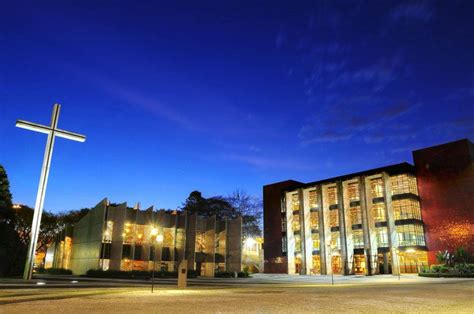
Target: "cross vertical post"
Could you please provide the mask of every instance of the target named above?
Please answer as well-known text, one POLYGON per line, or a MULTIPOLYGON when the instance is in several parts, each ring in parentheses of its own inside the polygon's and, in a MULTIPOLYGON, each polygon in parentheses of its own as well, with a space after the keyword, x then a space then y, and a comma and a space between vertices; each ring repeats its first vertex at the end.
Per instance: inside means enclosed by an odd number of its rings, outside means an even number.
POLYGON ((30 241, 28 249, 23 278, 26 280, 31 280, 33 270, 35 255, 39 233, 42 214, 51 161, 55 138, 57 136, 77 141, 84 142, 85 140, 85 136, 58 129, 57 127, 60 110, 60 105, 55 103, 53 110, 50 127, 20 120, 17 121, 16 126, 22 128, 34 131, 48 134, 38 189, 35 205, 31 231, 30 241))

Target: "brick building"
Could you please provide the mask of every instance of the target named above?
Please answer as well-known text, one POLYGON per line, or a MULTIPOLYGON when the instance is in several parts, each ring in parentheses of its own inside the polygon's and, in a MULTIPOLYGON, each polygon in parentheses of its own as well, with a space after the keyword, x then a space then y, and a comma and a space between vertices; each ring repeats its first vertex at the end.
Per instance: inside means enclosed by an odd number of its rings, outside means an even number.
POLYGON ((474 145, 467 139, 414 151, 414 165, 404 163, 345 175, 333 178, 306 183, 289 180, 264 186, 264 272, 270 273, 309 274, 370 274, 408 272, 417 272, 419 267, 435 263, 435 255, 437 251, 452 250, 462 245, 474 254, 474 145))

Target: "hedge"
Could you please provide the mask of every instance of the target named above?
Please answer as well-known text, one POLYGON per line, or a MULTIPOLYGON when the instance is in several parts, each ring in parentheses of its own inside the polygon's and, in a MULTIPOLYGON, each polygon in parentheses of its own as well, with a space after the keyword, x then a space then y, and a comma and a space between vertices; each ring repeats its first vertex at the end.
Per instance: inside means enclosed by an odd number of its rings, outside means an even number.
MULTIPOLYGON (((107 278, 130 279, 149 279, 153 276, 151 271, 136 271, 138 270, 130 271, 125 271, 109 270, 105 271, 96 269, 89 269, 86 273, 85 277, 102 278, 107 278)), ((156 278, 178 278, 178 271, 155 271, 154 276, 156 278)), ((188 270, 187 274, 187 278, 197 278, 197 273, 193 270, 188 270)))
POLYGON ((214 277, 219 278, 237 278, 235 277, 241 278, 245 278, 250 277, 248 272, 243 271, 236 273, 237 272, 225 271, 218 271, 217 273, 216 271, 214 277))
POLYGON ((418 275, 421 277, 442 278, 474 278, 474 273, 430 273, 420 273, 418 275))
POLYGON ((37 270, 36 268, 36 273, 41 274, 60 275, 72 275, 72 271, 67 269, 61 268, 38 268, 37 270))

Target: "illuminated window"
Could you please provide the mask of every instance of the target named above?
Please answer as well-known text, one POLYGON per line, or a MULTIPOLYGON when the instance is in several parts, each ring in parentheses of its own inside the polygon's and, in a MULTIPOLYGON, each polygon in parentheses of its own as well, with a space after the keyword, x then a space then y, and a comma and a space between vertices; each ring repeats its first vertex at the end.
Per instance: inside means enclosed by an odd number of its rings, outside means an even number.
POLYGON ((317 192, 316 190, 312 190, 310 191, 309 192, 309 205, 311 209, 316 208, 318 208, 318 197, 317 192))
POLYGON ((364 246, 363 231, 361 230, 353 230, 353 238, 354 248, 363 248, 364 246))
POLYGON ((287 207, 286 202, 284 197, 281 201, 281 207, 280 205, 281 213, 286 213, 286 205, 287 207))
POLYGON ((295 211, 299 210, 300 208, 299 196, 298 193, 294 193, 293 195, 292 193, 292 210, 295 211))
POLYGON ((319 233, 314 233, 312 234, 312 238, 313 248, 312 246, 313 251, 315 250, 319 250, 320 248, 320 238, 319 233))
POLYGON ((332 187, 328 188, 328 201, 329 205, 333 205, 337 204, 337 188, 335 187, 332 187))
POLYGON ((373 199, 374 198, 383 197, 384 195, 384 187, 382 178, 378 178, 370 180, 371 194, 373 199))
POLYGON ((376 227, 376 232, 378 247, 387 247, 389 246, 388 241, 388 231, 387 227, 378 227, 377 229, 376 227))
POLYGON ((288 237, 284 236, 282 238, 282 252, 287 252, 287 238, 288 237))
POLYGON ((286 223, 286 218, 282 218, 281 224, 282 226, 282 231, 286 231, 287 226, 286 223))
POLYGON ((134 224, 126 223, 124 226, 123 238, 123 242, 127 244, 130 244, 134 242, 135 234, 135 229, 136 225, 134 224))
POLYGON ((197 231, 196 233, 195 248, 195 252, 203 252, 206 250, 205 237, 205 232, 201 231, 197 231))
POLYGON ((301 252, 301 236, 299 235, 295 235, 295 252, 301 252))
POLYGON ((338 232, 331 232, 331 238, 330 245, 331 249, 335 250, 339 250, 340 248, 340 233, 338 232))
POLYGON ((350 202, 354 201, 358 201, 360 199, 359 192, 359 185, 356 181, 355 183, 349 183, 347 187, 348 197, 350 202))
POLYGON ((361 224, 362 224, 362 214, 360 206, 358 206, 356 207, 350 208, 350 212, 351 222, 352 225, 361 224))
POLYGON ((330 228, 337 227, 339 226, 339 215, 338 210, 330 210, 330 214, 329 221, 330 228))
POLYGON ((396 226, 396 230, 398 235, 399 245, 402 246, 424 246, 425 244, 424 234, 422 225, 410 224, 405 225, 400 225, 396 226))
POLYGON ((106 226, 103 237, 103 242, 109 243, 112 241, 113 225, 113 221, 107 221, 106 224, 106 226))
POLYGON ((294 232, 300 230, 300 218, 299 214, 294 214, 293 217, 292 227, 294 232))
POLYGON ((318 229, 319 227, 319 212, 311 212, 310 215, 310 223, 311 229, 318 229))
POLYGON ((418 201, 417 200, 409 199, 404 199, 400 200, 396 200, 392 202, 393 206, 395 218, 396 220, 409 219, 421 219, 420 205, 418 201))
POLYGON ((378 203, 372 205, 372 212, 374 219, 375 222, 382 222, 386 221, 386 216, 385 203, 378 203))
POLYGON ((390 177, 392 191, 392 195, 411 193, 413 194, 418 195, 417 187, 416 183, 416 179, 413 175, 407 174, 400 174, 402 175, 398 175, 390 177))

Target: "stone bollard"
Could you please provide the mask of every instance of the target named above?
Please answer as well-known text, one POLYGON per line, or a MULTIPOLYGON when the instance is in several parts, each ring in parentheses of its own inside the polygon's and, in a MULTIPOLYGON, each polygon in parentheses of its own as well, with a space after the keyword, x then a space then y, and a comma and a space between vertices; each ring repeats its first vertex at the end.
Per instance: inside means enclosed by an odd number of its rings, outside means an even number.
POLYGON ((182 260, 179 266, 178 275, 178 288, 186 288, 187 286, 187 260, 182 260))

